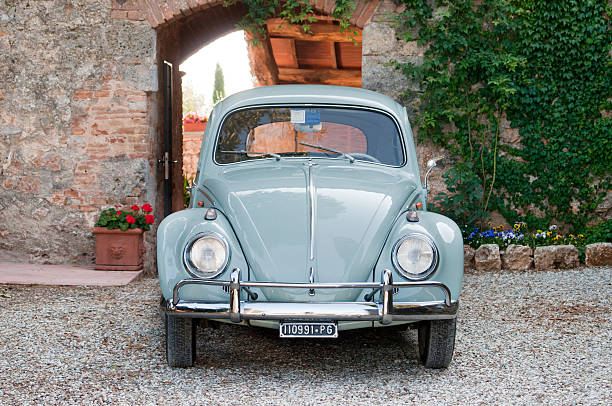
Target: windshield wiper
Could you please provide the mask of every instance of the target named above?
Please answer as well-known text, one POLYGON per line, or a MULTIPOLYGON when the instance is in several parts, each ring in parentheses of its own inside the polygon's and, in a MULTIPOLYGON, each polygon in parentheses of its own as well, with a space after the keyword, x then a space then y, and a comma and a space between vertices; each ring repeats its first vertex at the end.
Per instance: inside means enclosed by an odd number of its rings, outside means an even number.
POLYGON ((339 155, 337 158, 345 157, 348 158, 350 163, 354 163, 355 159, 354 157, 353 157, 349 154, 344 153, 340 151, 325 147, 321 145, 317 145, 301 142, 299 142, 299 144, 326 151, 338 154, 339 155))
POLYGON ((241 150, 237 151, 227 151, 221 150, 220 153, 235 154, 243 154, 247 155, 250 154, 266 156, 272 157, 276 159, 278 162, 281 158, 281 155, 280 155, 276 153, 260 152, 250 151, 241 150))

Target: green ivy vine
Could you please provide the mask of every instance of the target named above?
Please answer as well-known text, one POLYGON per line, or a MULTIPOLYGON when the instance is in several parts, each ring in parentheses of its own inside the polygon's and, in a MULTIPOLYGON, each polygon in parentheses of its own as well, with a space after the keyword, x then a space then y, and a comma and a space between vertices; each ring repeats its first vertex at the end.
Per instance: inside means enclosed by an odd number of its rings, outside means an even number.
MULTIPOLYGON (((314 10, 309 0, 226 0, 224 5, 228 6, 240 3, 244 4, 247 9, 246 13, 238 24, 238 28, 247 31, 253 35, 252 40, 256 42, 267 35, 266 23, 269 18, 280 18, 286 23, 300 26, 305 33, 311 33, 311 23, 317 21, 314 10)), ((341 32, 346 32, 349 37, 355 34, 350 30, 350 19, 356 6, 355 0, 336 0, 336 5, 330 16, 338 20, 340 24, 341 32)))
POLYGON ((612 149, 612 61, 609 54, 612 41, 610 27, 611 5, 605 0, 562 0, 551 2, 532 0, 445 1, 417 0, 400 0, 407 8, 395 18, 402 39, 427 45, 423 64, 394 62, 395 67, 422 86, 423 93, 420 104, 417 125, 420 136, 446 148, 454 155, 454 164, 444 175, 450 193, 439 196, 435 206, 460 223, 471 226, 481 224, 493 210, 501 213, 510 224, 523 219, 532 228, 541 228, 553 222, 565 223, 575 232, 581 232, 589 222, 597 222, 594 210, 611 187, 612 149), (509 126, 519 132, 518 145, 504 138, 509 126))

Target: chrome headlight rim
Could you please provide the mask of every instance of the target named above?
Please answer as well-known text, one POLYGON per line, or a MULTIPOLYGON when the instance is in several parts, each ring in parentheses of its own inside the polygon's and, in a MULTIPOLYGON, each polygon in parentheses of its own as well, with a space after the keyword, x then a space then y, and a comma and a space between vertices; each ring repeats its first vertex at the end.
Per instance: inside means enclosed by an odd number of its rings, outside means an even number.
POLYGON ((439 251, 434 241, 427 235, 419 233, 409 233, 400 238, 393 247, 392 252, 392 263, 396 270, 405 278, 414 281, 421 281, 431 276, 437 268, 439 261, 439 251), (424 271, 419 274, 410 274, 400 265, 397 256, 398 250, 402 243, 411 238, 419 239, 427 243, 432 248, 433 256, 430 266, 424 271))
POLYGON ((218 276, 225 271, 230 261, 231 255, 231 249, 225 237, 217 232, 202 232, 193 236, 186 245, 183 252, 183 263, 188 273, 193 277, 199 279, 212 279, 218 276), (226 252, 226 257, 224 262, 216 272, 209 275, 204 275, 198 267, 193 264, 190 254, 193 246, 197 241, 205 237, 211 237, 215 238, 221 242, 226 252))

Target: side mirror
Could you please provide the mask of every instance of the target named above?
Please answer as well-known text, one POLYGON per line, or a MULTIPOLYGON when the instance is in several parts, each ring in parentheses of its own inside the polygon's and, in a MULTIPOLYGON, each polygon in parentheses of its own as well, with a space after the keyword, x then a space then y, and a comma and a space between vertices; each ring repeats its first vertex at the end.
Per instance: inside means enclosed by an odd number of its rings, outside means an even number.
POLYGON ((428 170, 427 171, 425 175, 424 185, 425 189, 428 189, 428 178, 430 173, 433 169, 433 168, 437 166, 439 162, 443 160, 446 157, 442 156, 440 156, 428 160, 427 165, 428 170))

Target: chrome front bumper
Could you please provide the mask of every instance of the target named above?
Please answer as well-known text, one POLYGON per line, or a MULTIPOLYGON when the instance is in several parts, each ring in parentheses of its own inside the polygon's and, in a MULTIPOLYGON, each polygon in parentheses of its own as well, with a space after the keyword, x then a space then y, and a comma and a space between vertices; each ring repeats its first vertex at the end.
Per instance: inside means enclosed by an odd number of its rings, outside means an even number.
POLYGON ((451 293, 447 286, 439 282, 399 282, 393 283, 391 270, 384 270, 381 283, 296 283, 240 281, 240 269, 234 269, 231 274, 231 281, 191 279, 182 280, 174 286, 172 300, 167 300, 162 309, 168 313, 188 317, 215 319, 228 319, 235 323, 244 320, 304 320, 327 321, 377 321, 385 325, 395 321, 411 321, 455 318, 458 310, 458 301, 451 301, 451 293), (261 288, 275 288, 304 289, 366 289, 381 290, 382 303, 362 302, 284 302, 240 301, 240 289, 261 288), (213 303, 180 299, 180 288, 187 285, 227 286, 230 294, 229 302, 213 303), (442 290, 445 297, 444 301, 422 302, 393 302, 393 290, 412 287, 430 287, 442 290))

